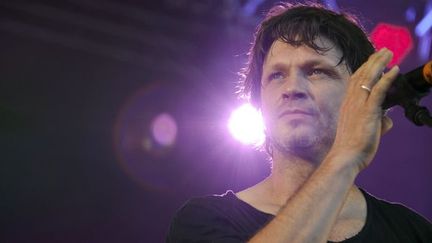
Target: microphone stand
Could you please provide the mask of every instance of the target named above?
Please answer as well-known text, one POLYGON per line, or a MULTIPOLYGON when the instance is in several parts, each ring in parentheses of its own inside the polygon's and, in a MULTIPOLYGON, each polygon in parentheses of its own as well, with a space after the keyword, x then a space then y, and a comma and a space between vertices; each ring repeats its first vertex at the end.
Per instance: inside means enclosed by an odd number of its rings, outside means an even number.
MULTIPOLYGON (((398 105, 404 108, 406 118, 418 126, 422 126, 425 125, 432 128, 432 118, 427 108, 419 105, 419 101, 430 93, 431 86, 423 81, 413 82, 409 82, 405 76, 400 76, 395 82, 389 91, 393 95, 388 95, 383 105, 384 109, 390 107, 394 105, 398 105)), ((413 79, 414 81, 417 79, 413 79)))
POLYGON ((421 126, 425 125, 429 127, 432 127, 432 118, 427 108, 422 106, 418 105, 418 100, 416 99, 412 99, 406 102, 400 102, 402 103, 400 105, 404 108, 405 112, 405 116, 417 126, 421 126))
POLYGON ((425 125, 432 128, 432 118, 427 108, 419 105, 419 100, 429 94, 432 87, 431 78, 432 80, 432 60, 425 65, 403 75, 399 75, 391 86, 383 103, 383 108, 387 109, 395 105, 399 105, 404 108, 405 116, 417 126, 421 126, 425 125))

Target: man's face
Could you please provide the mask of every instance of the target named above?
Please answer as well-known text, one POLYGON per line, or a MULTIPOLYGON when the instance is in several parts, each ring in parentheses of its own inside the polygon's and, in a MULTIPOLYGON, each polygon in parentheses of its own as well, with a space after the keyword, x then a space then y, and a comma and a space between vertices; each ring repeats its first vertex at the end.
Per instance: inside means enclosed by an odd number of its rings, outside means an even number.
MULTIPOLYGON (((262 85, 261 92, 261 107, 266 126, 266 132, 271 141, 273 148, 284 153, 311 156, 326 153, 332 144, 335 136, 339 108, 345 92, 350 75, 349 71, 344 63, 338 65, 342 53, 337 49, 332 48, 327 52, 320 54, 306 46, 295 47, 278 40, 274 42, 268 53, 264 62, 261 80, 262 85)), ((335 46, 329 41, 322 38, 316 41, 319 46, 326 47, 335 46)))

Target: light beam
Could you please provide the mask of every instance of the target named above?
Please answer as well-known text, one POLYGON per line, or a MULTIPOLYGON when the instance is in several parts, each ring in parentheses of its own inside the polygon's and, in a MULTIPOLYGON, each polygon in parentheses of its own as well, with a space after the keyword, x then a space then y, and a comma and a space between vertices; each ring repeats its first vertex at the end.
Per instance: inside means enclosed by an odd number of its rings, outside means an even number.
POLYGON ((244 144, 253 145, 259 145, 263 143, 265 138, 264 131, 264 125, 262 117, 260 112, 250 104, 244 104, 232 112, 228 123, 228 127, 231 134, 234 138, 244 144))

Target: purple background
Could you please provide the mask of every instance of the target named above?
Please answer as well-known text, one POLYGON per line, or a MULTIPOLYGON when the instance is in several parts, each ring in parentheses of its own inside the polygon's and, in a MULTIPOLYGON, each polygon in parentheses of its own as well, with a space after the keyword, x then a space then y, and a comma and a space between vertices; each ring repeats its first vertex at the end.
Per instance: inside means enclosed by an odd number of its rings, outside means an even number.
MULTIPOLYGON (((0 137, 1 149, 0 158, 1 218, 0 242, 162 242, 172 215, 189 197, 224 192, 229 189, 240 190, 256 183, 270 172, 264 155, 231 139, 225 125, 230 111, 239 104, 234 95, 236 74, 243 65, 255 24, 259 18, 247 17, 241 7, 248 1, 231 1, 235 4, 228 8, 219 1, 176 1, 161 1, 151 4, 140 1, 106 1, 96 4, 85 1, 7 1, 0 3, 0 137), (148 130, 151 118, 165 111, 176 119, 178 130, 177 142, 169 149, 153 143, 148 130), (141 145, 146 138, 152 146, 146 150, 141 145)), ((378 197, 402 203, 432 220, 432 197, 431 128, 415 126, 404 118, 402 110, 396 107, 391 113, 394 123, 394 130, 384 136, 379 152, 371 166, 359 176, 357 183, 378 197)), ((380 21, 408 26, 412 30, 415 24, 405 21, 404 12, 411 5, 421 16, 425 3, 420 1, 338 1, 340 5, 362 14, 368 30, 380 21)), ((401 65, 403 73, 421 64, 414 48, 401 65)), ((257 9, 257 16, 273 3, 267 1, 257 9)), ((432 109, 430 97, 422 103, 432 109)))

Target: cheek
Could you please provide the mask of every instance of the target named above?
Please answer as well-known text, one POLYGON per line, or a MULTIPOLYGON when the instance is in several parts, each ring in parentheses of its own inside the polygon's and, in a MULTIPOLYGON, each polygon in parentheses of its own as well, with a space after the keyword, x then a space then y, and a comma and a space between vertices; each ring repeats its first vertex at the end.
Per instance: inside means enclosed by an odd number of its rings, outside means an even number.
POLYGON ((272 116, 273 118, 273 113, 271 109, 271 105, 268 104, 268 100, 267 102, 262 102, 261 105, 261 112, 265 127, 268 128, 271 126, 272 116))
POLYGON ((262 88, 261 93, 261 109, 264 116, 272 115, 271 114, 273 109, 275 109, 276 103, 277 102, 275 99, 276 95, 275 95, 268 91, 270 90, 263 90, 262 88))
POLYGON ((320 107, 319 108, 321 112, 321 114, 325 114, 328 117, 333 120, 336 120, 338 116, 340 107, 344 97, 345 91, 345 87, 339 87, 336 89, 327 90, 320 98, 321 100, 318 102, 320 107))
POLYGON ((262 92, 261 99, 261 111, 264 123, 266 130, 274 130, 272 129, 276 126, 277 120, 277 100, 275 95, 272 95, 266 94, 262 92))

